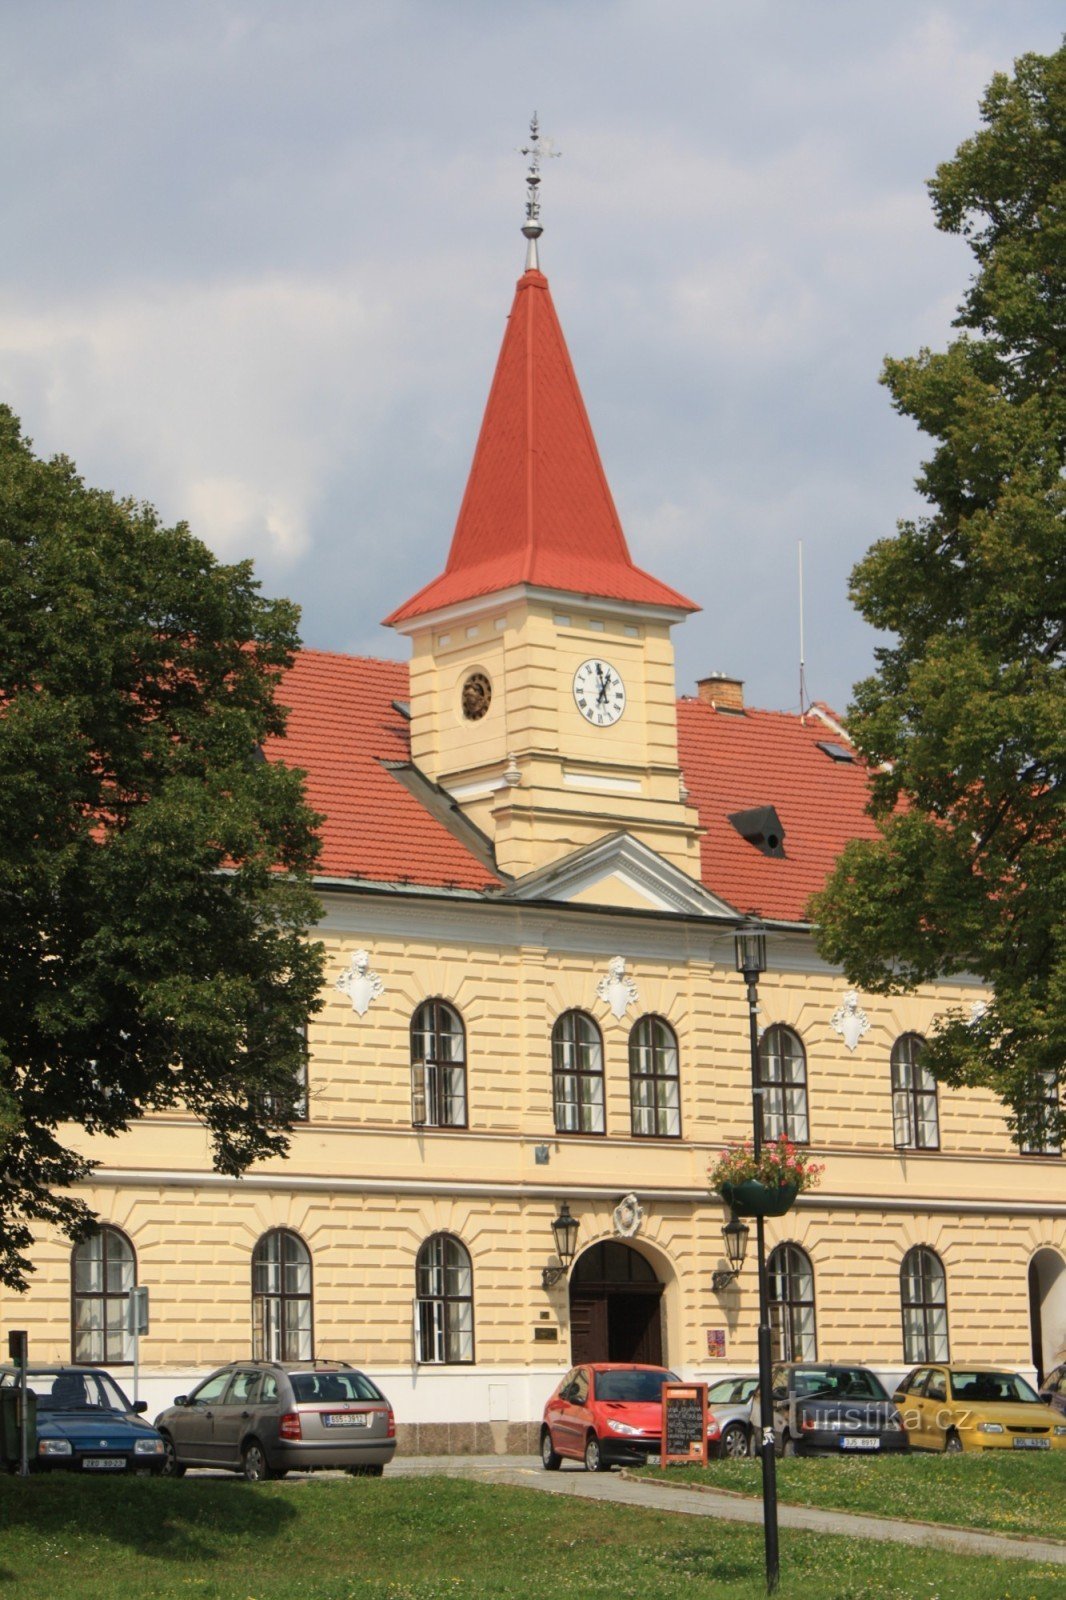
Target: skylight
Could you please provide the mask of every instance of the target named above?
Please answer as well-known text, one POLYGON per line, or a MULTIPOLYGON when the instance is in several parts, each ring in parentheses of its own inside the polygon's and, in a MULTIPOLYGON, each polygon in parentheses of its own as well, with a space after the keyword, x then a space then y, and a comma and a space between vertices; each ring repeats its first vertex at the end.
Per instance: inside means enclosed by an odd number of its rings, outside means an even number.
POLYGON ((856 758, 853 749, 840 743, 832 741, 817 741, 817 747, 821 750, 835 762, 854 763, 856 758))

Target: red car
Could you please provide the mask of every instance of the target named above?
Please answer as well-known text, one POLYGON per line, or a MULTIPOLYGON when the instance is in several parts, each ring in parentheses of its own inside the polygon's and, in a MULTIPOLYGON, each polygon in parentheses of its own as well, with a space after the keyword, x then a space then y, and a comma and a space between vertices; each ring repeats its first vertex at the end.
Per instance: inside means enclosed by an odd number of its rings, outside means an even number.
MULTIPOLYGON (((662 1434, 662 1385, 683 1381, 673 1371, 657 1366, 609 1363, 577 1365, 566 1375, 544 1408, 541 1436, 541 1460, 545 1470, 558 1470, 564 1457, 583 1460, 588 1471, 603 1471, 616 1464, 638 1464, 660 1453, 662 1434)), ((709 1445, 717 1444, 720 1429, 716 1420, 708 1415, 707 1433, 709 1445)))

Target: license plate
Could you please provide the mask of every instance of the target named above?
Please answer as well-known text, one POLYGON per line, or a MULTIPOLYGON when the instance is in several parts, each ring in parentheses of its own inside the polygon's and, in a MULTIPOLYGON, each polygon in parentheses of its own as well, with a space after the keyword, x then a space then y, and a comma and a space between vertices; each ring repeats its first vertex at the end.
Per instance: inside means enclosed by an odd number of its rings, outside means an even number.
POLYGON ((847 1450, 853 1450, 874 1451, 879 1449, 881 1441, 875 1437, 844 1437, 840 1439, 841 1448, 847 1450))
POLYGON ((323 1420, 326 1427, 366 1427, 368 1419, 366 1413, 324 1413, 323 1420))
POLYGON ((1038 1438, 1016 1437, 1012 1440, 1013 1448, 1028 1449, 1050 1449, 1050 1440, 1046 1438, 1038 1438))
POLYGON ((105 1471, 124 1470, 126 1466, 126 1457, 88 1457, 83 1460, 83 1469, 88 1470, 98 1470, 105 1471))

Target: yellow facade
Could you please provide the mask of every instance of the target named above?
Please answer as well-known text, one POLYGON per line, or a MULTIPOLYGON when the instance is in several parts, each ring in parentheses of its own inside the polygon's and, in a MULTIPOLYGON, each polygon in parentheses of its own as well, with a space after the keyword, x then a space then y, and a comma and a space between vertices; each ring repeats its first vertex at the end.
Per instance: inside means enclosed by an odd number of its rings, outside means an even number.
MULTIPOLYGON (((712 1291, 726 1211, 706 1187, 707 1166, 723 1143, 749 1134, 751 1103, 744 988, 733 970, 729 934, 693 923, 664 925, 582 909, 421 906, 426 929, 417 939, 401 929, 411 912, 376 898, 345 897, 331 904, 323 928, 331 980, 312 1026, 308 1121, 294 1133, 291 1154, 235 1182, 212 1175, 202 1132, 182 1117, 153 1118, 122 1140, 88 1146, 102 1166, 86 1200, 135 1246, 138 1280, 151 1288, 152 1327, 140 1350, 142 1392, 161 1403, 212 1366, 249 1353, 252 1249, 273 1228, 293 1230, 311 1252, 315 1354, 350 1358, 377 1374, 394 1402, 407 1448, 513 1448, 528 1445, 541 1402, 571 1358, 567 1283, 545 1290, 539 1276, 552 1257, 550 1223, 564 1198, 580 1221, 578 1252, 619 1236, 614 1210, 624 1194, 636 1195, 644 1219, 629 1241, 662 1282, 662 1360, 691 1375, 753 1367, 758 1297, 751 1264, 732 1288, 712 1291), (474 1365, 415 1365, 412 1355, 416 1260, 424 1240, 444 1232, 463 1242, 473 1267, 474 1365), (468 1127, 411 1129, 410 1019, 427 995, 446 998, 463 1017, 467 1044, 468 1127), (603 1036, 605 1136, 554 1132, 550 1038, 554 1020, 575 1007, 595 1017, 603 1036), (676 1032, 680 1054, 680 1138, 633 1138, 630 1121, 628 1037, 636 1019, 662 1015, 676 1032), (361 1017, 334 983, 361 947, 385 987, 361 1017), (622 952, 638 998, 618 1018, 596 994, 611 957, 622 952), (725 1358, 708 1358, 707 1332, 725 1329, 725 1358)), ((818 1355, 870 1361, 886 1372, 903 1370, 899 1272, 906 1250, 919 1243, 934 1249, 946 1268, 951 1356, 1031 1366, 1028 1264, 1040 1250, 1066 1256, 1066 1219, 1060 1158, 1019 1156, 994 1097, 975 1091, 939 1091, 940 1152, 894 1150, 889 1055, 900 1034, 927 1032, 938 1009, 973 996, 965 988, 864 1004, 870 1025, 853 1052, 831 1025, 844 985, 813 959, 805 936, 779 934, 760 994, 760 1022, 791 1026, 806 1046, 811 1148, 827 1164, 821 1187, 767 1227, 767 1244, 798 1243, 813 1264, 818 1355)), ((4 1321, 28 1327, 34 1360, 71 1358, 70 1244, 43 1238, 30 1295, 0 1306, 4 1321)), ((1051 1309, 1064 1344, 1061 1298, 1051 1309)))

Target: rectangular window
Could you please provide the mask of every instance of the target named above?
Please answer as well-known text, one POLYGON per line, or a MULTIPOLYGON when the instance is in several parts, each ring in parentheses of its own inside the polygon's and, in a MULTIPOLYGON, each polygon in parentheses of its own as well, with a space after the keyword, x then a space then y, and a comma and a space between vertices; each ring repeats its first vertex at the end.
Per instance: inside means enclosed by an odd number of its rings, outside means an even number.
POLYGON ((1057 1076, 1052 1068, 1037 1075, 1031 1099, 1017 1108, 1017 1137, 1021 1153, 1036 1155, 1061 1155, 1060 1118, 1060 1096, 1057 1076))

